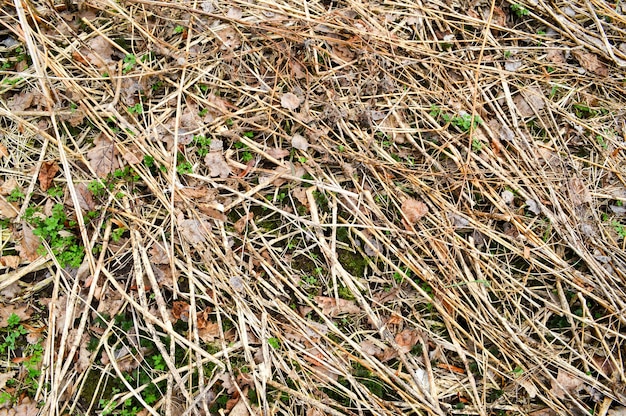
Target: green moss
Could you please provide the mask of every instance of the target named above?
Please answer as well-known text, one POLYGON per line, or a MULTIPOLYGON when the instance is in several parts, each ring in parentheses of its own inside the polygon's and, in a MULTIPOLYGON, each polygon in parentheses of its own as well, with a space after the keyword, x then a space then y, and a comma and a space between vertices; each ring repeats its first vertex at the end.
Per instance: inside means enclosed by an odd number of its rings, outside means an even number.
POLYGON ((339 262, 347 272, 356 277, 360 277, 364 276, 365 270, 367 266, 371 260, 368 258, 363 256, 357 252, 352 252, 347 250, 337 249, 338 258, 339 262))

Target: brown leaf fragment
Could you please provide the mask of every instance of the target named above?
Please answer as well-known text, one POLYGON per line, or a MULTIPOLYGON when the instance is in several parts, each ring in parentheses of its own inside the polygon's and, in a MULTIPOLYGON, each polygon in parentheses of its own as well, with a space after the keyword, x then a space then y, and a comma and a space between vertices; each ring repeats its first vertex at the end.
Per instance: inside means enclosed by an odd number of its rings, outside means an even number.
POLYGON ((18 215, 19 211, 16 205, 17 204, 7 202, 4 198, 5 197, 1 197, 0 200, 0 218, 10 219, 14 218, 18 215))
POLYGON ((344 314, 358 314, 361 310, 354 301, 347 300, 343 299, 338 299, 331 297, 320 296, 316 296, 314 299, 315 301, 321 309, 323 314, 328 316, 333 317, 344 314))
POLYGON ((20 319, 20 321, 25 321, 30 319, 32 311, 27 305, 23 305, 9 304, 8 305, 0 304, 0 328, 4 328, 8 326, 8 320, 11 315, 16 314, 20 319))
POLYGON ((603 77, 607 76, 609 72, 607 66, 602 62, 598 59, 597 55, 579 50, 573 50, 572 54, 583 68, 588 71, 596 75, 603 77))
POLYGON ((559 368, 556 380, 551 380, 551 391, 557 398, 562 400, 567 398, 569 394, 570 395, 576 394, 579 390, 583 388, 584 384, 582 380, 568 372, 559 368))
POLYGON ((85 183, 80 183, 75 187, 80 208, 86 212, 94 210, 97 204, 94 200, 92 192, 90 191, 85 183))
POLYGON ((231 170, 220 151, 210 151, 205 157, 204 161, 209 169, 209 173, 211 177, 215 177, 226 178, 231 174, 231 170))
POLYGON ((416 330, 406 329, 398 333, 395 337, 395 341, 398 345, 400 349, 403 353, 407 353, 411 351, 411 350, 416 344, 420 337, 420 333, 416 330))
POLYGON ((10 255, 8 256, 4 256, 0 257, 0 264, 1 266, 10 268, 15 269, 20 265, 21 259, 19 256, 10 255))
POLYGON ((38 249, 41 243, 39 237, 34 234, 31 227, 26 223, 22 221, 22 231, 23 237, 17 249, 20 254, 21 258, 28 261, 33 261, 40 257, 38 249))
POLYGON ((219 324, 215 322, 207 322, 203 328, 198 328, 198 334, 201 339, 206 343, 210 343, 214 341, 220 336, 219 324))
POLYGON ((40 185, 41 190, 45 192, 49 189, 54 178, 56 174, 59 170, 58 164, 54 161, 47 161, 42 163, 41 168, 39 172, 38 178, 40 185))
POLYGON ((290 110, 294 110, 298 108, 300 105, 302 101, 296 94, 290 93, 286 93, 281 96, 281 106, 286 109, 290 110))
POLYGON ((424 203, 411 198, 404 200, 401 209, 403 214, 410 225, 414 225, 415 224, 428 213, 429 210, 427 205, 424 203))
POLYGON ((101 178, 106 178, 106 176, 119 168, 119 164, 117 160, 117 151, 115 148, 114 143, 101 133, 94 141, 94 148, 88 151, 87 157, 94 172, 101 178))
POLYGON ((238 220, 235 222, 234 227, 235 231, 239 234, 242 234, 246 227, 249 221, 252 221, 254 218, 254 214, 253 212, 249 212, 249 213, 243 216, 238 220))
POLYGON ((32 91, 23 91, 17 94, 9 101, 8 106, 11 111, 23 111, 29 109, 32 105, 36 94, 32 91))
POLYGON ((569 185, 572 203, 577 207, 578 207, 586 203, 591 203, 592 199, 591 195, 587 187, 582 179, 578 178, 573 178, 569 180, 568 186, 569 185))
POLYGON ((5 145, 1 143, 0 144, 0 158, 1 158, 7 157, 8 159, 9 153, 5 145))

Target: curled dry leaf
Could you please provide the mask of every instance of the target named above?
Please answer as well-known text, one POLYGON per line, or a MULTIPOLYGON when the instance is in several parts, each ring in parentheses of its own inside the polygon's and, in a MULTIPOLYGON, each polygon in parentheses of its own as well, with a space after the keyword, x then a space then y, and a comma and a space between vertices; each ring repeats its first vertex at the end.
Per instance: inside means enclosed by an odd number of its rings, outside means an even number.
POLYGON ((284 108, 289 110, 293 110, 297 109, 300 105, 302 101, 296 94, 290 93, 286 93, 282 95, 281 100, 281 106, 284 108))
POLYGON ((427 205, 424 203, 411 198, 409 198, 403 202, 401 209, 408 223, 412 225, 415 224, 423 217, 427 214, 429 210, 427 205))
POLYGON ((54 161, 47 161, 42 163, 41 168, 39 172, 38 178, 40 185, 41 190, 45 192, 49 189, 54 178, 56 174, 59 170, 58 164, 54 161))
POLYGON ((105 178, 109 174, 119 168, 119 164, 117 160, 117 152, 115 148, 114 143, 101 133, 94 141, 94 148, 87 152, 87 157, 94 172, 101 178, 105 178))
POLYGON ((331 317, 333 317, 344 314, 358 314, 361 310, 354 301, 347 300, 343 299, 338 299, 331 297, 320 296, 316 296, 314 299, 315 301, 321 309, 322 313, 331 317))

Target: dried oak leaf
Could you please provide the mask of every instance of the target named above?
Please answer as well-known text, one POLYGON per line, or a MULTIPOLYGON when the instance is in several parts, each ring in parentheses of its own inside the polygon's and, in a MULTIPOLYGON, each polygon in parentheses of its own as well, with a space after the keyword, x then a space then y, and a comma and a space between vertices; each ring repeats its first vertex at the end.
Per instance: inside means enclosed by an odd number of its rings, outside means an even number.
POLYGON ((101 178, 106 178, 108 175, 120 167, 116 157, 118 153, 115 148, 114 143, 101 133, 93 142, 94 148, 88 151, 87 157, 94 172, 101 178))
POLYGON ((290 93, 286 93, 281 96, 281 106, 286 109, 290 110, 294 110, 298 108, 300 105, 302 101, 303 100, 296 95, 297 94, 290 93))
POLYGON ((322 313, 331 317, 333 317, 344 314, 358 314, 361 310, 355 302, 348 300, 322 296, 316 296, 314 299, 315 301, 321 309, 322 313))
POLYGON ((595 74, 596 75, 604 77, 608 75, 608 67, 602 62, 598 58, 595 54, 591 53, 583 52, 579 50, 575 50, 571 52, 581 66, 586 70, 595 74))
POLYGON ((427 214, 429 210, 427 205, 424 203, 411 198, 404 200, 401 209, 403 214, 410 225, 416 224, 417 222, 427 214))
POLYGON ((54 161, 47 161, 42 163, 41 168, 39 172, 38 178, 40 185, 41 190, 45 192, 49 189, 54 178, 56 174, 59 170, 58 164, 54 161))

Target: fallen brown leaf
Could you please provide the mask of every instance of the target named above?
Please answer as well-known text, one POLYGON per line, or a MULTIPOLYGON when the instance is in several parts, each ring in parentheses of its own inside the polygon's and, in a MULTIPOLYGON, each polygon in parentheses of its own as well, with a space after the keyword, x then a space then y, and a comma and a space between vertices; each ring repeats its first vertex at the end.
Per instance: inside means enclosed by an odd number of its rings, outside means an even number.
POLYGON ((1 198, 0 199, 0 217, 5 218, 11 219, 16 217, 17 216, 19 212, 17 207, 12 203, 7 202, 3 197, 1 198))
POLYGON ((354 301, 347 300, 343 299, 338 299, 331 297, 317 296, 313 298, 321 309, 323 314, 328 316, 333 317, 344 314, 358 314, 361 310, 354 301))
POLYGON ((22 259, 18 256, 11 255, 9 256, 4 256, 0 257, 0 265, 14 269, 16 269, 19 265, 22 259))
POLYGON ((26 223, 22 221, 22 231, 23 237, 20 243, 16 248, 19 253, 21 258, 28 261, 33 261, 40 257, 38 250, 41 243, 39 237, 34 234, 31 227, 26 223))
POLYGON ((94 148, 93 148, 87 152, 87 157, 94 172, 101 178, 106 178, 106 176, 119 168, 119 164, 117 160, 117 152, 115 148, 114 143, 101 133, 94 141, 94 148))
POLYGON ((10 304, 6 305, 0 305, 0 328, 4 328, 8 326, 8 322, 7 321, 10 316, 14 314, 20 318, 20 321, 25 321, 30 319, 32 311, 27 305, 19 305, 10 304))
POLYGON ((411 226, 415 224, 428 213, 429 210, 427 205, 424 203, 411 198, 404 200, 401 209, 406 219, 411 226))
POLYGON ((59 170, 59 166, 56 161, 50 160, 52 161, 43 162, 39 171, 39 176, 36 178, 39 179, 39 186, 41 190, 45 192, 49 189, 53 179, 59 170))
POLYGON ((562 400, 567 398, 569 394, 570 395, 574 394, 584 387, 584 383, 582 380, 568 372, 559 368, 556 380, 552 380, 551 385, 551 391, 557 398, 562 400))
POLYGON ((396 335, 394 339, 400 348, 400 351, 407 353, 411 351, 411 350, 416 344, 420 337, 420 333, 416 330, 406 329, 396 335))
POLYGON ((581 51, 582 50, 573 50, 572 54, 583 68, 588 71, 593 73, 596 75, 604 77, 608 75, 609 71, 607 66, 602 62, 598 58, 595 54, 581 51))
POLYGON ((286 109, 290 110, 294 110, 298 108, 300 105, 302 101, 296 94, 290 93, 286 93, 281 96, 281 106, 286 109))

